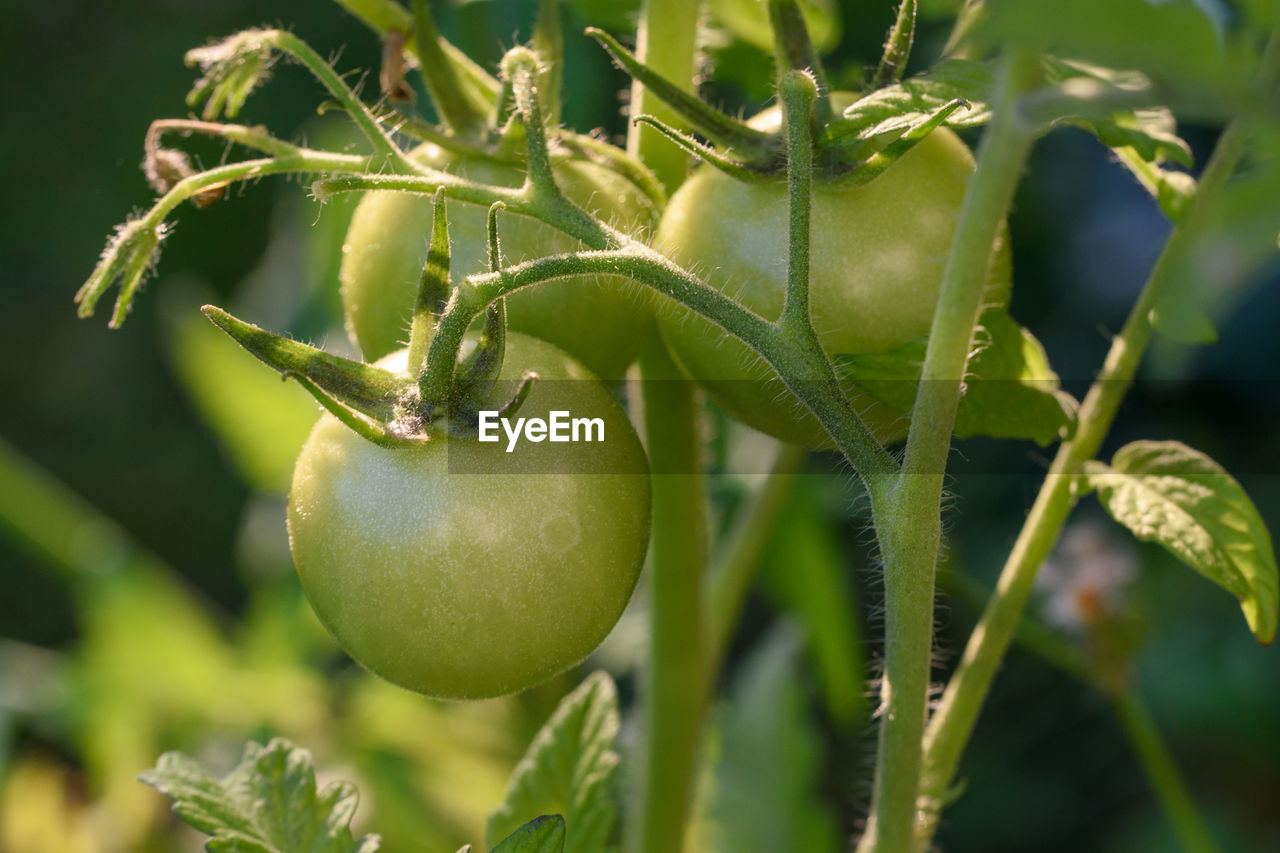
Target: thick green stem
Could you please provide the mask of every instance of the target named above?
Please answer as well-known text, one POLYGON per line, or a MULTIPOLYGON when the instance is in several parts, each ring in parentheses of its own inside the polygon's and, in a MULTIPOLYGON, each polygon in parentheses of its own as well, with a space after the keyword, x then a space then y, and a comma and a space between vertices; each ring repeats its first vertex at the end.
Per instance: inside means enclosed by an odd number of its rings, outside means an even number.
POLYGON ((432 102, 444 124, 457 134, 472 135, 486 127, 488 116, 480 112, 467 97, 454 65, 445 53, 426 0, 413 0, 414 42, 422 73, 422 78, 432 102))
MULTIPOLYGON (((1198 218, 1194 211, 1187 227, 1174 232, 1121 333, 1114 339, 1101 373, 1081 405, 1075 437, 1060 448, 1001 575, 995 593, 973 633, 929 729, 926 742, 926 763, 922 795, 937 800, 950 784, 981 707, 1032 590, 1038 568, 1048 556, 1074 504, 1072 482, 1082 463, 1096 456, 1134 376, 1152 332, 1149 315, 1177 270, 1198 218)), ((1216 194, 1241 156, 1244 135, 1239 127, 1225 133, 1202 179, 1195 209, 1204 210, 1204 200, 1216 194)))
MULTIPOLYGON (((693 385, 681 377, 659 337, 652 335, 641 359, 645 426, 653 483, 653 537, 649 565, 652 603, 650 650, 644 693, 644 735, 632 815, 624 836, 624 848, 632 853, 679 853, 683 848, 697 765, 707 693, 704 689, 702 583, 706 557, 704 493, 698 465, 697 403, 693 385)), ((695 68, 696 36, 701 4, 698 0, 643 0, 637 50, 641 60, 677 85, 692 90, 695 68)), ((652 129, 631 125, 627 150, 653 172, 670 194, 687 177, 688 159, 682 151, 652 129)), ((653 114, 672 124, 679 120, 637 82, 631 88, 631 115, 653 114)))
POLYGON ((903 470, 891 490, 870 491, 885 567, 886 636, 880 737, 871 818, 858 850, 906 851, 912 848, 918 811, 917 795, 930 680, 934 576, 941 539, 941 492, 954 423, 994 242, 1007 212, 1033 138, 1033 128, 1023 120, 1016 107, 1017 97, 1035 83, 1039 64, 1035 54, 1012 52, 1005 59, 994 119, 979 149, 977 170, 967 191, 933 321, 918 395, 907 440, 903 470))
POLYGON ((1146 705, 1133 687, 1127 686, 1112 692, 1111 696, 1118 715, 1132 746, 1166 816, 1173 828, 1184 853, 1211 853, 1219 849, 1206 827, 1185 783, 1146 705))
POLYGON ((671 853, 682 850, 695 778, 707 692, 704 677, 705 644, 703 634, 702 587, 706 553, 704 491, 698 463, 697 406, 693 384, 683 380, 658 336, 652 336, 642 358, 644 425, 652 473, 653 507, 653 538, 650 551, 651 627, 650 654, 644 686, 644 737, 639 780, 640 809, 627 829, 626 849, 643 853, 671 853))
MULTIPOLYGON (((701 5, 700 0, 644 0, 636 53, 639 60, 660 75, 692 92, 695 73, 696 41, 701 5)), ((627 153, 639 159, 657 176, 669 194, 683 182, 688 170, 689 158, 682 150, 651 127, 633 127, 628 137, 627 153)), ((651 115, 671 127, 688 129, 680 117, 638 81, 632 81, 630 111, 631 116, 651 115)))
MULTIPOLYGON (((949 787, 996 672, 1011 641, 1034 584, 1036 573, 1050 552, 1075 502, 1071 484, 1081 465, 1097 455, 1133 378, 1152 333, 1151 314, 1180 269, 1188 250, 1244 152, 1248 130, 1240 119, 1226 129, 1203 173, 1192 210, 1170 238, 1123 329, 1113 341, 1102 370, 1081 406, 1075 436, 1061 446, 1000 576, 998 585, 969 641, 927 732, 921 796, 930 803, 919 837, 923 844, 932 836, 937 821, 937 805, 949 787)), ((1280 71, 1278 40, 1273 38, 1259 76, 1264 89, 1269 91, 1280 71)))

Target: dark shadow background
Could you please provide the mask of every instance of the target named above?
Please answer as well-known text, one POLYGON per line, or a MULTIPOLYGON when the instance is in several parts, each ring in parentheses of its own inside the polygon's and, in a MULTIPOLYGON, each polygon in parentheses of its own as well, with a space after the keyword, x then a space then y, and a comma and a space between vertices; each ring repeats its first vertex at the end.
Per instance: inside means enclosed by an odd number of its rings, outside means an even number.
MULTIPOLYGON (((259 262, 269 236, 273 205, 304 190, 295 183, 271 181, 232 190, 233 202, 179 210, 157 274, 122 331, 108 331, 105 316, 77 321, 72 300, 115 224, 153 198, 139 168, 142 137, 151 118, 185 115, 184 96, 193 78, 181 54, 209 38, 259 23, 284 23, 324 53, 341 51, 340 69, 376 67, 380 46, 362 26, 334 4, 307 0, 133 0, 124 3, 11 3, 0 38, 4 128, 0 133, 4 193, 0 231, 0 436, 121 524, 233 618, 247 605, 249 581, 230 570, 250 493, 176 381, 160 333, 166 281, 199 278, 221 299, 259 262)), ((938 845, 953 851, 1169 849, 1160 813, 1104 698, 1015 649, 998 681, 963 767, 968 790, 946 814, 938 845)), ((1131 546, 1141 574, 1126 594, 1147 631, 1135 664, 1138 682, 1213 826, 1248 850, 1280 849, 1280 653, 1254 645, 1233 601, 1151 546, 1131 546)), ((1038 145, 1011 218, 1015 276, 1013 314, 1040 338, 1070 389, 1082 394, 1159 250, 1169 226, 1153 203, 1096 142, 1079 131, 1057 131, 1038 145)), ((1122 412, 1105 452, 1136 438, 1178 438, 1210 454, 1238 476, 1273 527, 1280 521, 1280 284, 1273 264, 1217 310, 1222 342, 1212 347, 1158 346, 1122 412)), ((990 586, 1046 469, 1050 452, 1023 444, 971 441, 955 453, 950 563, 990 586)), ((0 539, 0 636, 38 646, 73 651, 80 631, 69 588, 16 546, 0 539)), ((627 83, 580 32, 591 4, 568 4, 568 125, 625 133, 618 96, 627 83)), ((441 27, 462 46, 490 66, 529 27, 530 3, 497 0, 441 10, 441 27)), ((309 122, 320 91, 301 69, 284 64, 251 99, 240 121, 265 124, 286 138, 309 122)), ((758 105, 768 83, 767 66, 748 48, 723 51, 706 94, 731 107, 758 105)), ((892 14, 889 3, 847 3, 843 38, 828 67, 874 61, 892 14)), ((863 766, 832 766, 827 774, 830 800, 851 829, 863 807, 863 766)), ((939 614, 941 676, 964 642, 973 614, 946 601, 939 614)), ((869 565, 863 516, 850 509, 832 516, 855 565, 869 565)), ((74 748, 19 722, 12 728, 11 754, 35 743, 74 756, 74 748)), ((917 65, 936 55, 946 26, 927 22, 916 45, 917 65)), ((754 599, 743 636, 756 635, 774 614, 769 604, 754 599)), ((1216 138, 1214 127, 1185 128, 1200 163, 1216 138)), ((332 303, 321 302, 300 334, 319 334, 333 322, 332 303)), ((873 626, 878 578, 860 571, 856 580, 873 626)), ((833 764, 866 750, 837 743, 829 754, 833 764)), ((810 466, 848 477, 836 461, 816 456, 810 466)), ((1080 515, 1102 515, 1088 502, 1080 515)))

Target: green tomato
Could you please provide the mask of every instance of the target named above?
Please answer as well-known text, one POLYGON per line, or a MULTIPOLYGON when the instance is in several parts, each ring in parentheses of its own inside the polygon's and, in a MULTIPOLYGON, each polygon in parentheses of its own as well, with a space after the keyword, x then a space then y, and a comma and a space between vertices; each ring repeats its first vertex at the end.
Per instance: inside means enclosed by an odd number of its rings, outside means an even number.
MULTIPOLYGON (((816 333, 828 355, 877 353, 893 349, 928 332, 973 161, 967 146, 945 127, 936 130, 871 183, 854 188, 818 181, 812 191, 810 263, 810 310, 816 333)), ((654 246, 770 321, 778 318, 784 301, 788 250, 788 196, 785 178, 746 183, 704 165, 677 191, 659 225, 654 246)), ((780 439, 812 447, 831 447, 831 441, 816 419, 783 384, 780 377, 741 341, 685 308, 668 302, 658 316, 663 335, 684 371, 704 385, 714 400, 738 420, 780 439)), ((845 389, 850 401, 881 441, 895 440, 905 433, 906 417, 850 385, 845 389)), ((1011 275, 1007 242, 1002 235, 995 248, 986 299, 993 303, 1006 303, 1011 275)), ((775 109, 752 121, 763 128, 776 127, 780 120, 775 109)))
MULTIPOLYGON (((510 454, 506 437, 492 444, 475 438, 439 438, 419 447, 389 450, 364 440, 327 413, 315 427, 296 462, 288 510, 291 551, 305 592, 320 620, 348 653, 369 670, 396 684, 437 698, 474 699, 503 695, 535 685, 581 661, 612 630, 633 591, 647 548, 650 520, 650 493, 645 454, 623 409, 589 371, 550 344, 512 333, 491 407, 498 410, 525 370, 540 375, 515 417, 546 418, 555 410, 603 420, 603 443, 522 443, 510 454)), ((381 361, 383 367, 404 369, 404 350, 381 361)))
MULTIPOLYGON (((347 234, 339 276, 348 331, 367 359, 374 360, 404 346, 426 254, 433 213, 432 198, 419 194, 377 191, 368 193, 357 208, 347 234)), ((554 343, 605 380, 619 380, 639 350, 651 317, 650 299, 641 288, 623 277, 581 277, 543 284, 511 295, 507 300, 509 328, 554 343)), ((649 210, 638 190, 627 179, 591 161, 576 159, 557 162, 554 172, 562 190, 574 202, 631 234, 651 226, 649 210)), ((451 275, 455 281, 469 274, 488 270, 487 209, 480 206, 449 200, 447 210, 451 248, 451 275)), ((544 223, 512 214, 500 214, 498 230, 506 265, 582 248, 575 240, 544 223)), ((449 152, 429 143, 411 153, 418 163, 492 185, 519 187, 525 176, 520 169, 491 160, 449 152)))

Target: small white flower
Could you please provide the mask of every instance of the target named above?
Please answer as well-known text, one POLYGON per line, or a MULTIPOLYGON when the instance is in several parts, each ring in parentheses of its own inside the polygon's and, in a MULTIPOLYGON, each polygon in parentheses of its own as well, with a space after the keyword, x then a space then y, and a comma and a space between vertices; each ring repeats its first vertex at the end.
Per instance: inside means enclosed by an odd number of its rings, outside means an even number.
POLYGON ((1070 631, 1083 632, 1100 620, 1117 613, 1123 606, 1123 588, 1137 576, 1137 562, 1132 552, 1118 544, 1101 522, 1089 520, 1073 524, 1066 529, 1053 556, 1043 565, 1037 579, 1037 588, 1047 594, 1041 609, 1048 623, 1070 631))

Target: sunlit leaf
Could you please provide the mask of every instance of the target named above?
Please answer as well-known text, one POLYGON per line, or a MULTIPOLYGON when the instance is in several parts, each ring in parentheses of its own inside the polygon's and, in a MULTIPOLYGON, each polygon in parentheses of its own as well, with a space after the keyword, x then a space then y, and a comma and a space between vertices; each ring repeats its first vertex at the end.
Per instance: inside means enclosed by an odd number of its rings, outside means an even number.
POLYGON ((616 689, 610 677, 601 671, 591 675, 562 701, 552 716, 535 737, 524 758, 515 769, 503 802, 490 816, 486 833, 491 845, 536 817, 551 814, 563 815, 567 824, 564 853, 595 853, 606 848, 617 814, 615 779, 620 759, 613 747, 619 724, 616 689))
POLYGON ((175 815, 212 838, 205 847, 213 853, 371 853, 380 846, 377 836, 353 837, 349 825, 359 798, 351 784, 337 781, 318 791, 309 752, 277 738, 264 747, 253 742, 247 745, 241 763, 223 779, 214 778, 198 761, 175 751, 162 755, 156 767, 138 778, 173 799, 175 815))
POLYGON ((1251 630, 1261 643, 1271 643, 1277 631, 1278 590, 1277 565, 1271 538, 1256 508, 1237 481, 1209 457, 1181 443, 1141 441, 1124 446, 1114 456, 1110 466, 1096 462, 1088 463, 1083 480, 1087 487, 1096 490, 1100 500, 1115 519, 1129 528, 1140 541, 1155 541, 1198 572, 1237 597, 1251 630))
MULTIPOLYGON (((974 342, 979 349, 970 362, 954 430, 958 437, 982 436, 1031 439, 1044 446, 1052 442, 1073 425, 1076 402, 1062 390, 1040 343, 1001 308, 993 308, 984 313, 974 342)), ((914 406, 928 339, 921 338, 884 353, 835 356, 835 361, 842 375, 856 382, 860 388, 898 411, 909 412, 914 406)))
POLYGON ((559 815, 548 815, 536 818, 520 827, 493 848, 492 853, 564 853, 566 842, 566 825, 563 817, 559 815))
POLYGON ((764 589, 804 627, 810 654, 821 680, 826 708, 832 719, 847 726, 861 722, 866 711, 865 684, 866 675, 865 652, 848 561, 822 502, 822 493, 808 477, 799 479, 776 530, 763 570, 764 589))
POLYGON ((776 851, 804 851, 808 853, 832 853, 843 848, 841 835, 832 811, 818 798, 818 786, 824 749, 797 671, 797 655, 803 641, 799 633, 785 622, 776 627, 743 666, 721 718, 720 758, 716 770, 710 810, 717 838, 713 849, 746 853, 772 853, 776 851))
POLYGON ((1199 93, 1215 87, 1233 87, 1243 79, 1242 70, 1224 48, 1216 22, 1196 0, 1070 0, 988 0, 986 13, 975 36, 982 41, 1022 44, 1051 52, 1062 57, 1084 60, 1113 68, 1141 70, 1161 83, 1199 93))

